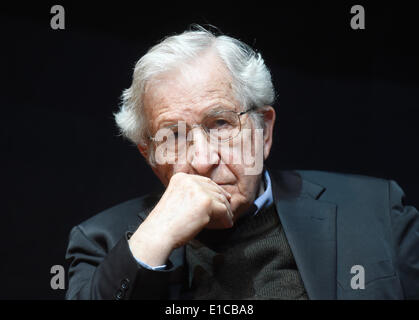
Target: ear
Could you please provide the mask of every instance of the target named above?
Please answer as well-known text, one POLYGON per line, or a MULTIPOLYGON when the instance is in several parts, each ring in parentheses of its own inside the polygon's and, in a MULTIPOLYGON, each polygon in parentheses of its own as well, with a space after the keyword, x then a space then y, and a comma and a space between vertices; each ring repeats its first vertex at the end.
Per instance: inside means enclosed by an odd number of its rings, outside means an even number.
POLYGON ((264 161, 268 158, 271 148, 273 140, 273 131, 276 118, 276 113, 273 107, 271 106, 266 106, 262 108, 262 112, 264 119, 265 128, 264 129, 264 161))
POLYGON ((145 159, 148 164, 149 155, 148 152, 148 147, 146 145, 138 144, 137 143, 137 147, 140 152, 145 159))
MULTIPOLYGON (((147 163, 151 168, 154 173, 167 188, 168 182, 169 184, 170 178, 168 181, 164 175, 162 175, 161 166, 160 169, 157 165, 153 165, 149 160, 149 147, 146 145, 137 144, 137 148, 145 159, 147 163)), ((163 172, 164 174, 164 169, 163 172)))
POLYGON ((147 145, 137 144, 137 147, 140 152, 144 158, 147 164, 149 164, 155 174, 158 175, 158 172, 157 174, 155 166, 152 165, 149 160, 149 147, 147 145))

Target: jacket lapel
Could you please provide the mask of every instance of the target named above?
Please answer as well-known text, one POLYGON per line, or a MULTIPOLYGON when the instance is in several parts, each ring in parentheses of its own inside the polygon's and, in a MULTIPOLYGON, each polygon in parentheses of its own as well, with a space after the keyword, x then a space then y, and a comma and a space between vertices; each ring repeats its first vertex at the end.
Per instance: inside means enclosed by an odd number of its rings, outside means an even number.
POLYGON ((273 195, 278 214, 296 262, 297 266, 310 299, 336 299, 336 286, 337 282, 336 269, 336 204, 316 200, 326 188, 302 179, 300 175, 294 172, 281 172, 271 179, 273 195))

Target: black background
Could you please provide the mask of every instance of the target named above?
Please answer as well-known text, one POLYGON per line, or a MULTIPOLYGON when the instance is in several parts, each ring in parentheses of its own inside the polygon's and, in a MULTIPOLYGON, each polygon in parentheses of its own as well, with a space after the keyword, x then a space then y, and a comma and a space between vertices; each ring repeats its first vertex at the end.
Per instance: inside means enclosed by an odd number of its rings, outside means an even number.
POLYGON ((1 4, 0 26, 2 43, 0 64, 3 79, 1 100, 2 174, 2 197, 0 271, 0 299, 63 299, 64 291, 50 289, 50 267, 57 264, 65 265, 64 256, 71 227, 109 207, 158 187, 159 183, 134 146, 119 136, 111 114, 117 111, 121 90, 130 86, 132 70, 136 60, 163 37, 186 30, 191 23, 215 25, 224 33, 243 40, 261 52, 271 70, 278 97, 276 105, 278 119, 275 131, 274 147, 268 164, 274 168, 327 170, 360 174, 395 179, 407 193, 407 203, 419 207, 418 155, 419 117, 419 61, 417 41, 419 28, 418 10, 409 3, 322 2, 264 3, 260 1, 214 3, 157 2, 151 6, 145 2, 77 2, 58 1, 42 4, 1 4), (366 30, 350 29, 350 7, 356 4, 363 4, 366 12, 366 30), (66 30, 50 29, 50 8, 55 4, 63 4, 66 14, 66 30))

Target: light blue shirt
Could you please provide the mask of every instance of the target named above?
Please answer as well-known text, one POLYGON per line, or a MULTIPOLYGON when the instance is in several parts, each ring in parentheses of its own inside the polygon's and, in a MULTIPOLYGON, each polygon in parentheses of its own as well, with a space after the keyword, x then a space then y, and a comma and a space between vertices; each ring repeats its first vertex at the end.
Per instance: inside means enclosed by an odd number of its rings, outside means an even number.
MULTIPOLYGON (((271 179, 266 169, 264 172, 264 180, 266 188, 263 194, 258 197, 254 202, 255 206, 256 204, 257 209, 253 215, 255 215, 263 209, 270 206, 273 202, 273 196, 272 192, 271 179)), ((138 263, 143 267, 148 269, 157 271, 166 269, 166 265, 163 265, 154 267, 150 266, 136 258, 135 258, 138 263)))
POLYGON ((266 169, 264 172, 264 179, 266 188, 263 194, 258 197, 254 202, 254 203, 257 207, 257 211, 253 214, 255 215, 262 209, 266 208, 273 204, 273 196, 272 192, 271 179, 266 169))

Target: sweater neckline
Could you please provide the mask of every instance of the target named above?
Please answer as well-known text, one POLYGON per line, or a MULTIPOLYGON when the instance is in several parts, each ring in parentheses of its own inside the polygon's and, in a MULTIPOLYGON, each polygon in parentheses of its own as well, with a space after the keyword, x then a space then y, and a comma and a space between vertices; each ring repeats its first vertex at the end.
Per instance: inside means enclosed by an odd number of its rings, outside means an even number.
POLYGON ((228 229, 203 229, 195 238, 192 243, 196 245, 205 245, 211 247, 227 247, 233 245, 238 242, 245 241, 252 237, 260 235, 267 232, 273 228, 278 227, 280 223, 278 214, 274 205, 272 205, 257 213, 257 215, 253 215, 249 212, 239 219, 238 219, 233 227, 228 229))

